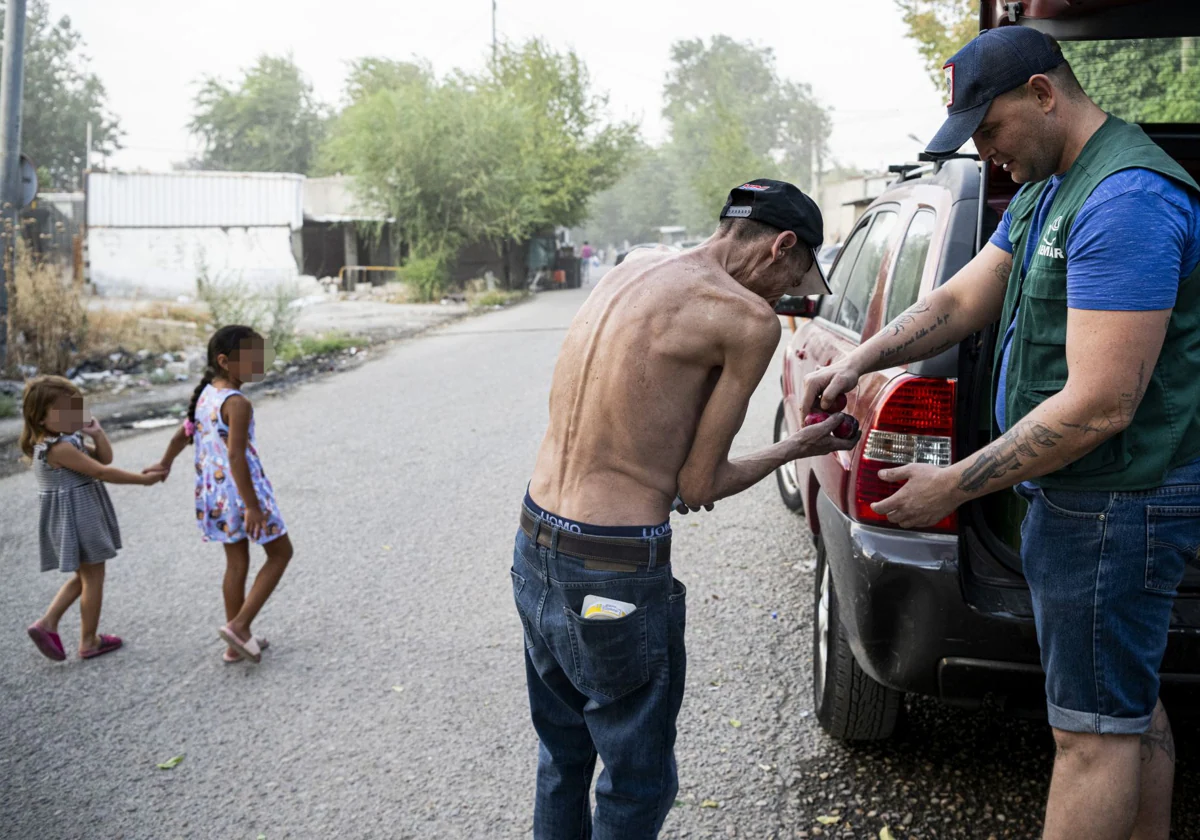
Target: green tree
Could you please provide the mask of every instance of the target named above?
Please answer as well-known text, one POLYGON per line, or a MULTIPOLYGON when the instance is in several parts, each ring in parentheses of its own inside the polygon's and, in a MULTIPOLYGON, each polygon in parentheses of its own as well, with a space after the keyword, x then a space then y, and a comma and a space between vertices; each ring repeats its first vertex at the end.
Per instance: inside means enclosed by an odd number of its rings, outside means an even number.
POLYGON ((432 79, 432 70, 427 64, 410 62, 404 62, 375 57, 368 57, 352 61, 344 89, 345 99, 350 103, 355 103, 380 90, 404 86, 415 83, 425 83, 432 79))
POLYGON ((591 196, 617 182, 622 166, 636 146, 637 127, 630 123, 606 123, 603 118, 608 106, 607 97, 593 91, 585 63, 572 51, 558 54, 537 38, 518 47, 502 44, 489 76, 481 83, 482 90, 497 100, 500 107, 514 108, 522 114, 528 130, 518 151, 522 159, 519 168, 537 177, 525 187, 538 206, 535 216, 527 220, 531 230, 553 226, 573 226, 583 222, 591 196))
POLYGON ((292 172, 307 173, 312 168, 326 129, 326 110, 315 98, 310 84, 290 57, 262 55, 235 87, 212 77, 206 78, 194 100, 196 111, 189 125, 189 130, 204 141, 204 151, 196 163, 199 168, 218 170, 292 172))
MULTIPOLYGON (((1063 52, 1083 87, 1098 105, 1123 119, 1135 122, 1200 122, 1200 56, 1196 55, 1195 38, 1062 42, 1063 52)), ((916 42, 931 78, 940 91, 945 84, 942 68, 947 60, 978 33, 978 4, 972 0, 895 0, 911 39, 916 42)))
POLYGON ((88 61, 82 52, 83 40, 66 16, 53 20, 47 0, 30 0, 27 11, 21 150, 36 162, 42 189, 79 189, 85 161, 86 128, 90 121, 93 131, 93 160, 103 160, 120 148, 121 133, 117 119, 108 108, 106 91, 100 79, 88 69, 88 61))
POLYGON ((753 177, 780 177, 807 187, 813 182, 813 162, 825 159, 832 125, 829 112, 816 101, 810 86, 780 79, 772 50, 718 35, 709 42, 699 39, 676 41, 671 50, 672 65, 664 90, 664 114, 670 125, 669 153, 679 186, 675 200, 682 222, 696 231, 711 229, 731 186, 753 177))
POLYGON ((478 77, 457 72, 440 81, 426 68, 375 59, 353 65, 347 87, 347 105, 336 121, 324 155, 323 167, 355 175, 360 193, 397 219, 396 229, 427 276, 429 267, 448 267, 464 245, 484 240, 504 248, 541 230, 580 223, 593 194, 613 183, 634 141, 634 127, 603 121, 604 99, 592 93, 585 67, 573 53, 557 54, 536 40, 518 48, 504 47, 492 71, 478 77))
POLYGON ((1079 42, 1063 42, 1063 51, 1084 88, 1098 105, 1124 119, 1135 122, 1200 122, 1200 68, 1196 60, 1193 38, 1169 39, 1079 42))
POLYGON ((675 181, 669 156, 663 149, 639 146, 626 164, 625 173, 613 187, 594 196, 589 207, 588 220, 582 231, 583 238, 595 243, 621 244, 625 239, 632 243, 657 241, 657 227, 676 224, 679 216, 674 204, 675 181))
POLYGON ((932 81, 939 90, 945 89, 944 65, 946 61, 979 33, 979 0, 894 0, 901 13, 910 38, 914 40, 932 81))

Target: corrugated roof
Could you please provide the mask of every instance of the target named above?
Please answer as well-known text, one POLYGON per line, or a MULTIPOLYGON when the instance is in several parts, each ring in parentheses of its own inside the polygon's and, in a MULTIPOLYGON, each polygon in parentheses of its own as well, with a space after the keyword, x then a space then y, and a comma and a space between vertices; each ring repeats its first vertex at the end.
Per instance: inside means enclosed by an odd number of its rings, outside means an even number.
POLYGON ((303 224, 302 203, 304 176, 290 173, 261 173, 185 171, 168 173, 88 172, 86 180, 87 224, 91 227, 201 228, 206 227, 287 227, 298 230, 303 224))

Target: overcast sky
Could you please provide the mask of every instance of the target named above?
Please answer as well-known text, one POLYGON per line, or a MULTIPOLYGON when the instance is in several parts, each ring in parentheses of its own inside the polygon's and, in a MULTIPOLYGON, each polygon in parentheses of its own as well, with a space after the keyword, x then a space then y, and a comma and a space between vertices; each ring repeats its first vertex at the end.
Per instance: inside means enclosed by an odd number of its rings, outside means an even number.
MULTIPOLYGON (((832 149, 839 162, 868 168, 914 159, 921 146, 907 135, 928 141, 945 114, 938 92, 924 72, 914 45, 907 38, 892 0, 607 0, 585 4, 568 0, 498 0, 497 28, 500 38, 517 42, 538 35, 557 48, 573 47, 588 64, 596 88, 609 92, 613 116, 639 120, 648 140, 662 140, 661 91, 673 40, 724 34, 774 48, 781 76, 812 85, 819 100, 835 109, 832 149)), ((92 67, 106 85, 111 106, 120 119, 126 148, 113 160, 116 167, 164 169, 196 152, 196 141, 186 133, 198 80, 208 74, 232 80, 261 53, 292 53, 323 101, 338 102, 348 61, 363 56, 428 59, 439 74, 457 67, 474 70, 484 67, 491 45, 491 0, 167 0, 50 0, 52 15, 68 14, 85 40, 92 67)))

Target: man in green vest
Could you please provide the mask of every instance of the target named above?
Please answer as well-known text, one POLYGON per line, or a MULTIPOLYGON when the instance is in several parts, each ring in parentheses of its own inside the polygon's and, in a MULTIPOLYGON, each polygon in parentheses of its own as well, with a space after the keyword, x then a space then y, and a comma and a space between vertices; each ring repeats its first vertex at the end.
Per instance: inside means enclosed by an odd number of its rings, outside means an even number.
POLYGON ((995 441, 949 469, 914 464, 880 472, 881 479, 903 485, 873 508, 899 526, 918 529, 937 522, 968 500, 1013 487, 1031 503, 1023 527, 1022 565, 1031 593, 1046 682, 1049 719, 1058 748, 1045 819, 1045 838, 1168 838, 1175 752, 1167 715, 1158 699, 1158 671, 1166 645, 1173 599, 1187 562, 1200 552, 1200 186, 1138 128, 1105 113, 1085 94, 1054 40, 1028 27, 1007 27, 983 33, 946 63, 949 117, 928 151, 948 156, 972 137, 981 157, 1003 167, 1022 187, 990 242, 963 270, 845 357, 807 377, 801 404, 821 400, 826 409, 865 374, 933 356, 999 319, 1000 329, 993 379, 995 441))

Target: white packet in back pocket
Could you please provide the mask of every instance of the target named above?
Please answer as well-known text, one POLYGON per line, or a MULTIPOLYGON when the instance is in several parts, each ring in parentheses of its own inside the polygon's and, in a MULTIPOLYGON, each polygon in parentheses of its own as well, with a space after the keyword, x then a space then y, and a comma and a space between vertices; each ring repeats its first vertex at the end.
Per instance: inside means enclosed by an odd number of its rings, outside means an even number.
POLYGON ((633 604, 605 597, 593 595, 586 595, 583 602, 582 615, 583 619, 604 620, 621 618, 635 611, 637 607, 633 604))

